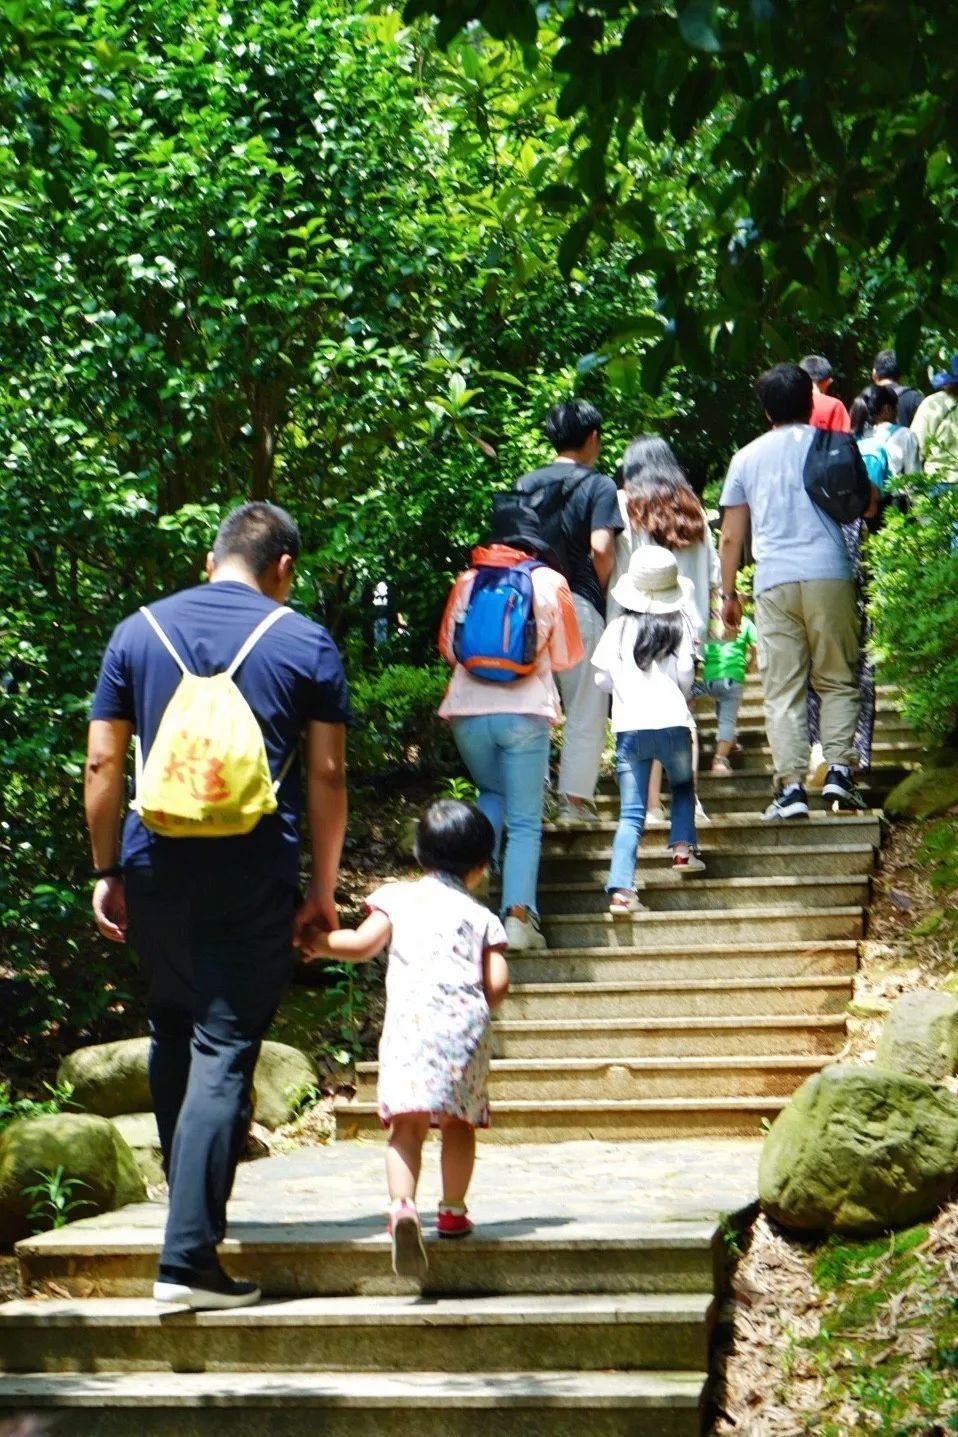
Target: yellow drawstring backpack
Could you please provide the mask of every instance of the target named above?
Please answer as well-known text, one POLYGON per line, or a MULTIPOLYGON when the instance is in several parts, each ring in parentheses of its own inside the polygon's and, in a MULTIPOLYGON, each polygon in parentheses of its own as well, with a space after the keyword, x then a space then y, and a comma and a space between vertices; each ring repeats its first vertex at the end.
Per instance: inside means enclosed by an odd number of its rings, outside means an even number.
POLYGON ((249 833, 263 816, 277 811, 276 793, 292 762, 295 750, 288 757, 276 781, 272 782, 262 730, 252 710, 234 681, 235 673, 265 632, 292 610, 278 606, 257 625, 225 672, 208 677, 191 674, 150 609, 140 610, 182 672, 182 678, 166 708, 145 762, 138 737, 136 741, 136 792, 132 805, 147 828, 164 837, 216 838, 249 833))

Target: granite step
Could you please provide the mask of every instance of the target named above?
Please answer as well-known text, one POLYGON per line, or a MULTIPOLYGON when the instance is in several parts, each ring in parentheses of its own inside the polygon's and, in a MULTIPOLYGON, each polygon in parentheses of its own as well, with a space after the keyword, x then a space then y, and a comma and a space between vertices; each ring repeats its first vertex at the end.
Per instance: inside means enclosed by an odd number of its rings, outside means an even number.
POLYGON ((54 1374, 11 1378, 0 1384, 0 1407, 27 1412, 66 1413, 71 1437, 187 1437, 262 1437, 265 1430, 283 1437, 431 1437, 489 1437, 490 1430, 521 1437, 700 1437, 707 1375, 702 1372, 536 1372, 406 1373, 54 1374))
POLYGON ((671 910, 642 912, 626 917, 614 917, 604 912, 544 916, 543 929, 549 948, 608 947, 657 948, 661 945, 688 944, 690 948, 700 943, 724 945, 738 941, 752 943, 759 932, 767 942, 811 942, 816 940, 859 939, 864 936, 865 917, 861 905, 817 908, 778 904, 764 907, 745 907, 722 910, 671 910))
MULTIPOLYGON (((774 1120, 788 1100, 784 1097, 706 1098, 700 1097, 598 1102, 594 1101, 510 1100, 496 1104, 493 1128, 479 1132, 480 1141, 509 1144, 594 1140, 629 1142, 684 1138, 761 1138, 766 1124, 774 1120)), ((344 1138, 383 1133, 374 1104, 338 1098, 334 1106, 338 1134, 344 1138)))
POLYGON ((546 1294, 443 1297, 323 1297, 292 1299, 226 1312, 159 1311, 151 1298, 63 1299, 14 1301, 0 1306, 0 1368, 7 1373, 228 1372, 467 1372, 617 1369, 703 1370, 707 1365, 712 1293, 546 1294))
POLYGON ((514 982, 496 1021, 536 1021, 546 1019, 588 1020, 601 1018, 720 1017, 740 1015, 832 1014, 843 1013, 853 993, 853 973, 838 975, 806 977, 772 977, 721 979, 687 979, 672 981, 514 982))
MULTIPOLYGON (((708 828, 703 828, 699 838, 699 849, 706 864, 709 878, 812 876, 824 870, 834 877, 869 873, 874 863, 874 849, 867 843, 793 846, 787 849, 755 843, 741 849, 729 849, 713 846, 708 828)), ((590 848, 551 854, 541 860, 539 877, 542 884, 564 883, 571 879, 605 885, 611 857, 611 843, 598 841, 590 848)), ((637 859, 638 882, 668 874, 672 855, 661 846, 649 847, 644 838, 637 859)), ((497 885, 492 885, 493 896, 498 893, 497 885)))
MULTIPOLYGON (((516 1100, 563 1100, 602 1101, 644 1098, 747 1097, 788 1096, 807 1078, 833 1060, 833 1054, 807 1055, 784 1054, 734 1057, 724 1056, 653 1058, 626 1056, 494 1059, 490 1076, 490 1097, 495 1115, 501 1103, 516 1100)), ((360 1102, 376 1102, 376 1064, 362 1064, 357 1074, 356 1099, 360 1102)))
MULTIPOLYGON (((794 876, 712 878, 708 872, 682 876, 669 869, 640 874, 639 899, 646 908, 657 913, 707 910, 713 913, 762 908, 765 904, 815 910, 868 904, 871 877, 866 873, 833 876, 822 872, 809 876, 794 876)), ((552 916, 607 914, 609 899, 605 887, 596 882, 568 882, 561 883, 540 883, 537 892, 540 913, 545 923, 552 916)))
MULTIPOLYGON (((757 813, 719 814, 710 823, 699 826, 698 837, 704 846, 745 853, 757 845, 763 850, 778 848, 832 847, 838 844, 864 844, 875 848, 881 843, 881 815, 873 810, 863 814, 836 815, 815 809, 808 819, 785 821, 764 821, 757 813)), ((600 823, 543 824, 542 854, 544 858, 569 853, 589 852, 599 841, 610 846, 615 833, 618 810, 600 823)), ((668 845, 668 827, 650 827, 643 833, 642 850, 662 850, 668 845)))
MULTIPOLYGON (((714 1220, 639 1220, 626 1211, 611 1222, 599 1212, 586 1221, 536 1216, 517 1221, 512 1213, 481 1224, 467 1242, 439 1241, 426 1207, 422 1209, 429 1270, 421 1291, 431 1297, 520 1294, 704 1292, 710 1290, 721 1255, 721 1238, 714 1220)), ((351 1220, 284 1220, 278 1214, 259 1222, 232 1220, 221 1253, 228 1270, 237 1278, 256 1281, 270 1298, 402 1296, 418 1291, 417 1286, 392 1274, 379 1191, 375 1199, 351 1220)), ((146 1298, 151 1292, 161 1247, 165 1205, 151 1203, 28 1238, 16 1246, 25 1291, 43 1296, 146 1298)))
POLYGON ((858 944, 854 939, 808 942, 738 942, 728 945, 700 943, 695 946, 601 947, 542 950, 509 954, 510 975, 514 985, 548 983, 587 985, 596 982, 614 985, 638 982, 698 985, 712 983, 724 986, 731 980, 770 980, 833 975, 853 976, 857 968, 858 944))

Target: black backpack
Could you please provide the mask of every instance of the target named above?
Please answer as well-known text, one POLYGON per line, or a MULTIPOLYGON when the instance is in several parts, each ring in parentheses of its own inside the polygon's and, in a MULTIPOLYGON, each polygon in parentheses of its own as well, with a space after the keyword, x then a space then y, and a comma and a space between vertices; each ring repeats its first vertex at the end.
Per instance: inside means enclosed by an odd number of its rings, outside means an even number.
POLYGON ((803 478, 805 490, 814 503, 827 515, 840 524, 852 523, 863 515, 871 500, 871 484, 865 464, 855 439, 848 433, 816 429, 804 463, 803 478))
POLYGON ((586 466, 563 463, 548 466, 522 476, 517 483, 517 492, 521 494, 525 503, 536 512, 544 538, 558 560, 561 571, 568 580, 571 576, 568 543, 562 521, 565 506, 575 489, 596 471, 586 466))

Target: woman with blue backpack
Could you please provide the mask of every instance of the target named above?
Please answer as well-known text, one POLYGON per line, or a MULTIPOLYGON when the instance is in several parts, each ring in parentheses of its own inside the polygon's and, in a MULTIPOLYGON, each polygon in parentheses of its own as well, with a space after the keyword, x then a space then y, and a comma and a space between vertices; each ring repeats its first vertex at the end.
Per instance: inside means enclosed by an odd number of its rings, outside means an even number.
POLYGON ((502 877, 501 909, 510 948, 516 951, 546 947, 538 919, 537 890, 545 785, 551 729, 563 721, 555 675, 582 662, 584 652, 571 591, 544 539, 538 516, 516 493, 495 496, 490 540, 472 551, 470 568, 458 576, 448 599, 440 628, 439 649, 454 671, 438 714, 451 722, 458 749, 479 790, 478 805, 493 824, 502 877))

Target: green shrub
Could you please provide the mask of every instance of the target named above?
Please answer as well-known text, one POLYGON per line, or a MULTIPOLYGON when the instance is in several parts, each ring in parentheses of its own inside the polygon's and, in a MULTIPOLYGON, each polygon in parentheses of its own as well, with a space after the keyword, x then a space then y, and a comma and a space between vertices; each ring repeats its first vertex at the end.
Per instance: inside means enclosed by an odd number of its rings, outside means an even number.
POLYGON ((958 483, 943 488, 918 477, 908 480, 914 499, 908 515, 890 511, 885 524, 869 543, 872 578, 870 613, 873 629, 872 647, 882 681, 894 683, 902 694, 904 716, 922 735, 942 741, 954 737, 958 722, 958 483))
POLYGON ((351 685, 352 703, 358 722, 349 739, 350 768, 361 775, 372 775, 394 769, 414 770, 427 774, 434 773, 455 762, 456 752, 449 725, 436 716, 450 673, 445 664, 419 667, 399 664, 384 668, 378 675, 358 677, 351 685))

